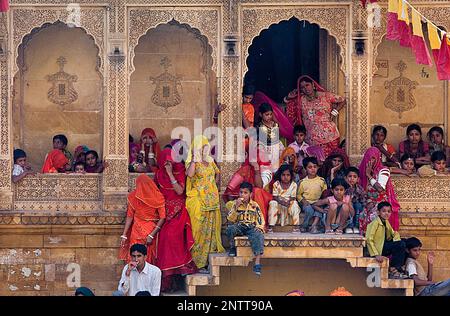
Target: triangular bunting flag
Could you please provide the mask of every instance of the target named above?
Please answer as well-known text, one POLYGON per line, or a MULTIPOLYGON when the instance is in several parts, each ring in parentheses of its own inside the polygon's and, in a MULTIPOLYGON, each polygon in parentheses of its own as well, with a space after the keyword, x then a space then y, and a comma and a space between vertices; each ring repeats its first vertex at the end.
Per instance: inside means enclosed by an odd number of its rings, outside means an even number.
POLYGON ((438 72, 438 79, 441 80, 450 80, 450 44, 446 34, 444 34, 441 43, 441 45, 436 63, 436 65, 438 72))
POLYGON ((412 10, 412 15, 413 35, 411 41, 411 46, 416 58, 416 63, 432 66, 432 61, 428 49, 425 42, 423 33, 422 28, 421 18, 417 11, 412 10))
POLYGON ((9 7, 9 0, 0 0, 0 12, 4 12, 8 11, 9 7))
POLYGON ((401 46, 407 47, 411 47, 411 38, 412 36, 410 27, 408 8, 408 4, 406 3, 402 0, 398 0, 398 22, 399 42, 401 46))
POLYGON ((398 30, 398 23, 399 25, 398 16, 398 0, 389 0, 388 8, 387 25, 387 31, 386 38, 390 40, 399 40, 400 38, 398 30))

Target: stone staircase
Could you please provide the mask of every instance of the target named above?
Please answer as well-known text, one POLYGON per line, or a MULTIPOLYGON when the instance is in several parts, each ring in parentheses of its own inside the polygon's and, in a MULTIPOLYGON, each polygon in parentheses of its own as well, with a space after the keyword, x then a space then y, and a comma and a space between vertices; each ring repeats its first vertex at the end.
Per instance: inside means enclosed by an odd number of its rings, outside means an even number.
MULTIPOLYGON (((413 296, 413 280, 400 280, 388 278, 388 260, 385 260, 381 265, 377 263, 375 259, 363 256, 363 248, 365 245, 365 240, 362 236, 354 234, 335 235, 315 234, 305 234, 285 232, 276 232, 265 235, 265 250, 263 259, 344 259, 354 268, 380 267, 381 271, 379 287, 383 289, 399 289, 404 290, 404 295, 409 296, 413 296)), ((194 297, 197 293, 197 288, 201 286, 216 286, 220 285, 220 272, 221 267, 246 267, 253 259, 249 242, 247 237, 235 237, 237 252, 237 257, 229 257, 227 253, 209 254, 209 274, 195 274, 186 276, 186 294, 194 297)))

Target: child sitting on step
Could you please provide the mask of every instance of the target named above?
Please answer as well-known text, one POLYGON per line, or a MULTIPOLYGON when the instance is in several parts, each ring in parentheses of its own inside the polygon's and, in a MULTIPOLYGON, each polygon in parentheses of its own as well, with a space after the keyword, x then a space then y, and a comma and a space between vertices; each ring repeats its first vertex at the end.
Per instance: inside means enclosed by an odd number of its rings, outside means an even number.
POLYGON ((269 209, 268 213, 269 221, 269 232, 273 232, 273 227, 277 224, 282 226, 289 225, 294 225, 295 227, 293 232, 300 232, 299 227, 299 222, 300 208, 296 199, 297 189, 297 185, 293 180, 293 170, 291 166, 286 164, 282 164, 275 176, 275 181, 273 185, 273 199, 269 204, 269 209))
POLYGON ((226 228, 226 233, 230 243, 230 247, 229 256, 232 257, 236 256, 236 251, 234 237, 237 236, 247 236, 249 240, 255 259, 255 263, 253 270, 259 277, 261 274, 261 266, 260 261, 264 248, 264 228, 265 224, 263 216, 259 206, 255 201, 251 200, 251 195, 253 188, 252 184, 244 181, 240 186, 239 198, 235 200, 228 214, 227 219, 231 224, 226 228))
POLYGON ((343 229, 350 223, 351 219, 354 215, 354 212, 351 195, 345 194, 349 186, 345 179, 339 178, 332 179, 331 186, 333 195, 324 199, 322 199, 313 204, 313 208, 318 212, 328 213, 326 215, 325 234, 343 234, 343 229), (328 211, 324 211, 324 206, 328 206, 328 211))
POLYGON ((393 229, 389 222, 389 218, 392 212, 392 205, 388 202, 384 201, 377 204, 377 215, 371 223, 367 226, 366 235, 367 248, 371 257, 375 257, 377 262, 381 263, 387 258, 384 256, 391 256, 391 259, 389 263, 389 278, 403 279, 409 277, 403 273, 402 267, 405 261, 405 242, 401 240, 399 233, 393 229))

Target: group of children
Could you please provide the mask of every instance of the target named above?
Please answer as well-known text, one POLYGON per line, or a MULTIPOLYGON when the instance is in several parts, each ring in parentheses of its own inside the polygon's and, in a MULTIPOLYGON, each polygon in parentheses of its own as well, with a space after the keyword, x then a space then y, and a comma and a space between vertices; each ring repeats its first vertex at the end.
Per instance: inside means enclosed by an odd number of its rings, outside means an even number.
MULTIPOLYGON (((60 134, 53 136, 53 150, 47 154, 41 171, 43 173, 75 173, 79 174, 92 173, 102 173, 108 163, 100 161, 98 153, 94 150, 90 150, 87 146, 83 145, 78 146, 75 148, 74 155, 67 149, 68 141, 67 136, 60 134)), ((37 173, 32 171, 30 166, 27 162, 27 156, 25 151, 21 149, 15 149, 13 153, 14 164, 12 174, 12 181, 16 183, 28 175, 37 173)))

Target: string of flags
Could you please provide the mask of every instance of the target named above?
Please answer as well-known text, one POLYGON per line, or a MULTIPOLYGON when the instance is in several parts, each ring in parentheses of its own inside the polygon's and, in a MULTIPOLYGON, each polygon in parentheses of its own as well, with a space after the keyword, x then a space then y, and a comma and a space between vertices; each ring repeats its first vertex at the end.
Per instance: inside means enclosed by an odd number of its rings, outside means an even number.
POLYGON ((417 10, 406 0, 389 0, 388 5, 387 30, 386 39, 398 41, 401 46, 410 48, 414 54, 418 64, 432 66, 433 64, 425 39, 422 27, 422 21, 426 23, 428 37, 439 80, 450 80, 450 37, 446 32, 438 27, 424 16, 417 10))

